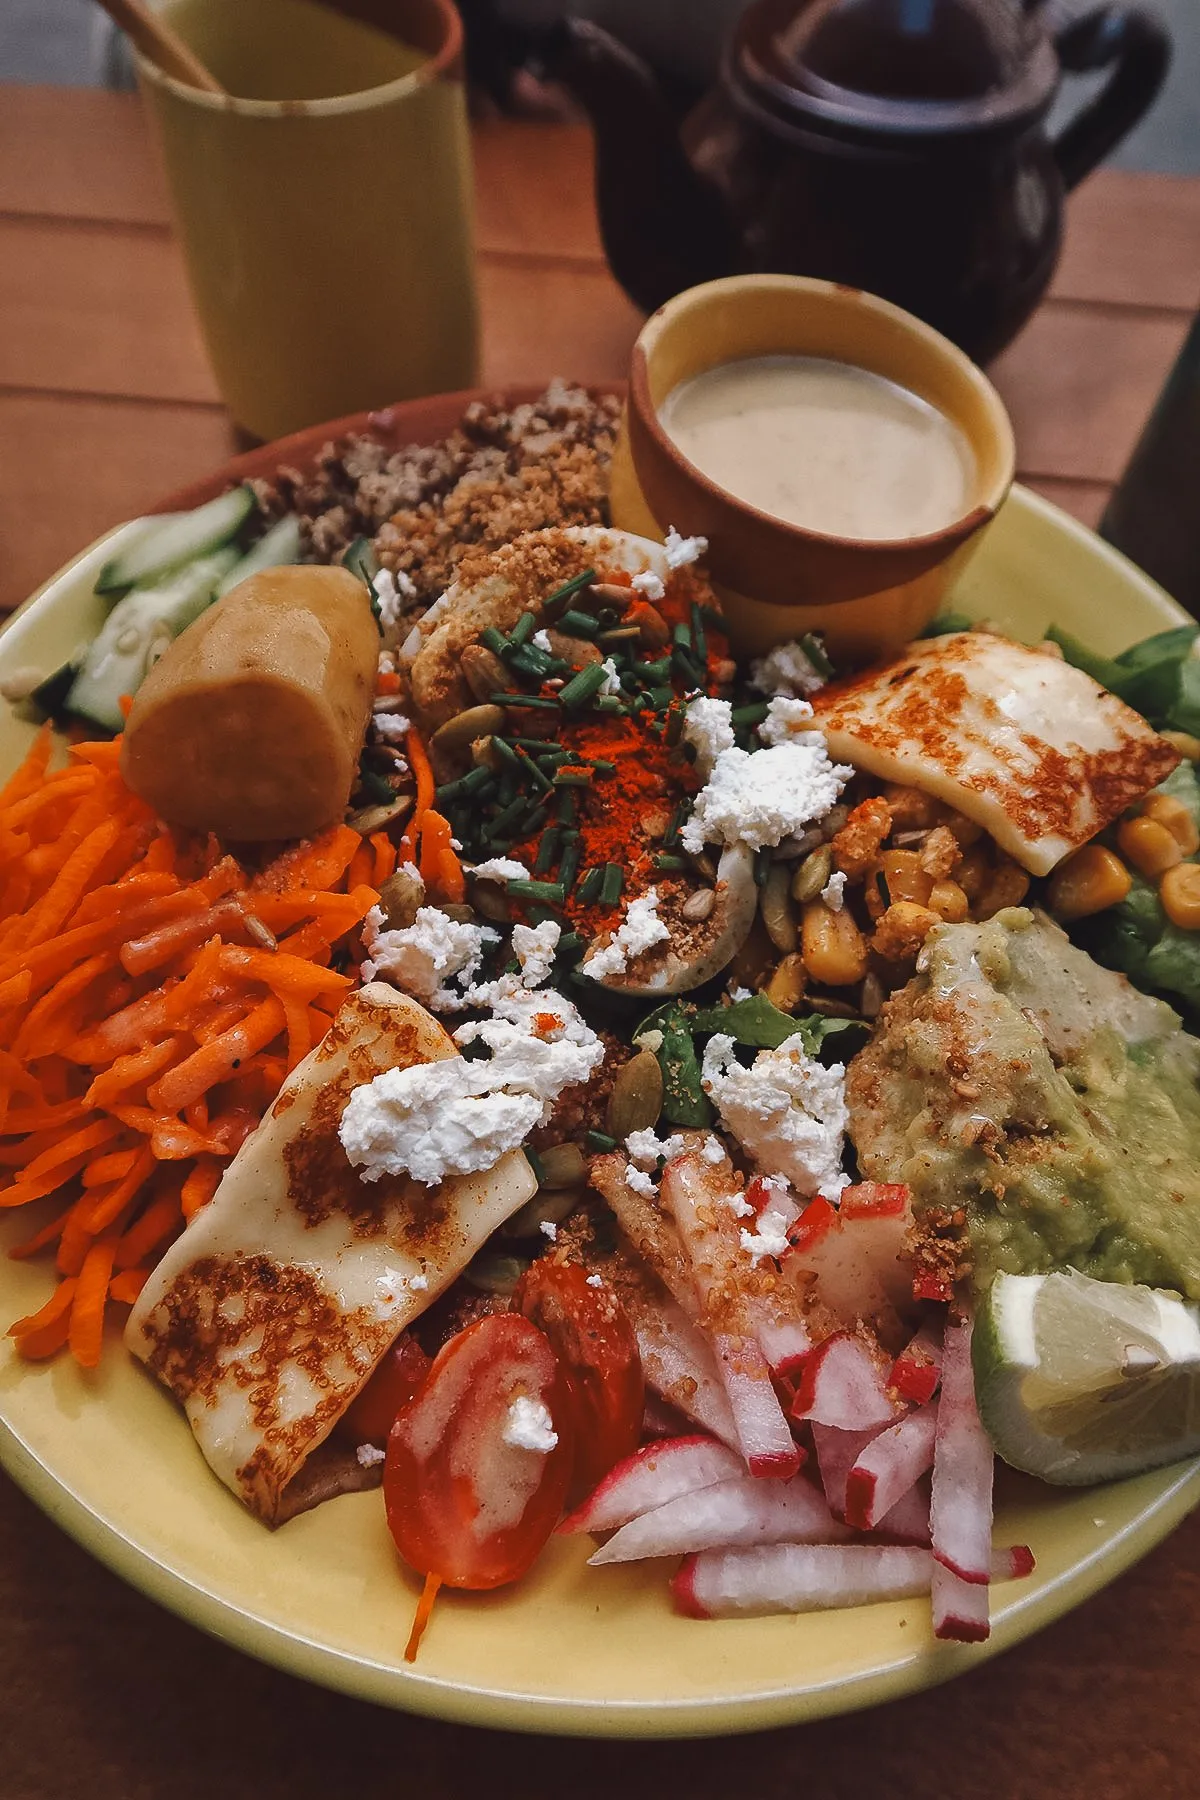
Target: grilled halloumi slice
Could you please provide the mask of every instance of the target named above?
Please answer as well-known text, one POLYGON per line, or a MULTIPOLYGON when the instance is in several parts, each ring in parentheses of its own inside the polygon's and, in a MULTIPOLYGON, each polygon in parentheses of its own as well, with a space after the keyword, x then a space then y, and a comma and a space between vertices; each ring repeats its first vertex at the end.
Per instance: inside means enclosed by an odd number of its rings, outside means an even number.
POLYGON ((1034 875, 1046 874, 1165 777, 1179 762, 1179 754, 1136 713, 1080 670, 1051 655, 986 631, 969 631, 914 642, 898 658, 831 685, 813 698, 817 726, 826 734, 830 755, 879 777, 925 790, 985 828, 1005 851, 1034 875))
POLYGON ((417 1003, 383 983, 372 983, 348 997, 323 1041, 294 1069, 261 1125, 232 1161, 214 1197, 162 1259, 140 1296, 127 1325, 126 1343, 181 1400, 203 1454, 218 1477, 256 1513, 271 1523, 288 1510, 283 1493, 312 1451, 319 1446, 401 1330, 447 1287, 492 1232, 533 1195, 537 1183, 523 1152, 510 1152, 486 1173, 453 1178, 432 1189, 403 1176, 364 1182, 348 1161, 337 1133, 350 1091, 384 1070, 454 1056, 456 1047, 441 1026, 417 1003))

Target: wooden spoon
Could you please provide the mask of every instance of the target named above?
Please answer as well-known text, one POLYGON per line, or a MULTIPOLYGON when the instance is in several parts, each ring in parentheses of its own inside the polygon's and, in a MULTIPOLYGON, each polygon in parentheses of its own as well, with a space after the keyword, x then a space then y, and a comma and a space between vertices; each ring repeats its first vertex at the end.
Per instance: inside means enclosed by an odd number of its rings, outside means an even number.
POLYGON ((185 42, 157 13, 151 11, 139 0, 98 0, 103 8, 143 55, 166 73, 187 84, 215 94, 226 92, 185 42))

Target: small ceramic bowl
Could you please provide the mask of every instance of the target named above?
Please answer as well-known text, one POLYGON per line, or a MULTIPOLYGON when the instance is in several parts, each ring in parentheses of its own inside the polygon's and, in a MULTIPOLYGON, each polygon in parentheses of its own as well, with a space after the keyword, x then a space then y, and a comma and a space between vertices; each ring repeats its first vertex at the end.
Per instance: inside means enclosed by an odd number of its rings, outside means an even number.
POLYGON ((667 527, 709 539, 708 565, 728 612, 734 645, 741 654, 757 653, 808 630, 822 630, 834 655, 855 658, 897 649, 934 617, 944 594, 1009 491, 1014 471, 1013 432, 1002 402, 982 372, 946 338, 894 305, 856 289, 814 279, 779 275, 744 275, 714 281, 680 293, 650 317, 634 346, 626 414, 612 469, 612 523, 628 531, 662 538, 667 527), (678 383, 726 361, 779 353, 819 356, 866 368, 915 392, 958 425, 974 451, 975 481, 969 507, 960 518, 937 532, 905 539, 868 542, 819 533, 781 520, 722 490, 687 459, 661 426, 658 409, 678 383))

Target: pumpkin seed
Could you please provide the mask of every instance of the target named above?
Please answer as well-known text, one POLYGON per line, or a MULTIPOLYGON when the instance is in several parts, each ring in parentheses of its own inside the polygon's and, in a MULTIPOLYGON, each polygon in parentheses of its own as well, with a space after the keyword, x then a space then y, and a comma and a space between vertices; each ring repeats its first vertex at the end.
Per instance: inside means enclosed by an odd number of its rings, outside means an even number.
POLYGON ((617 584, 593 582, 588 588, 586 597, 589 604, 610 606, 622 611, 629 607, 635 596, 636 590, 617 584))
POLYGON ((472 904, 479 915, 492 923, 503 924, 510 922, 511 914, 504 883, 490 878, 481 878, 472 881, 472 904))
POLYGON ((424 883, 419 874, 402 866, 389 876, 380 888, 380 904, 387 928, 392 930, 403 929, 412 925, 425 898, 424 883))
POLYGON ((823 845, 810 853, 797 868, 791 882, 791 897, 799 903, 805 904, 817 898, 828 882, 832 873, 832 852, 828 845, 823 845))
POLYGON ((468 757, 473 740, 502 732, 505 724, 505 713, 501 707, 491 704, 481 704, 466 709, 444 723, 432 735, 431 746, 444 756, 468 757))
POLYGON ((850 810, 847 806, 839 804, 831 809, 820 824, 822 834, 826 840, 831 840, 845 825, 848 819, 850 810))
POLYGON ((508 686, 508 673, 500 659, 482 644, 469 644, 460 652, 459 663, 464 678, 476 700, 485 701, 492 692, 506 690, 508 686))
POLYGON ((403 820, 413 807, 413 796, 399 796, 391 803, 364 808, 350 813, 346 822, 361 835, 367 836, 388 825, 403 820))
POLYGON ((683 917, 691 922, 701 922, 709 918, 713 911, 715 903, 715 891, 707 887, 695 890, 682 904, 680 910, 683 917))
POLYGON ((476 918, 474 906, 462 903, 439 902, 439 910, 453 921, 462 924, 474 923, 476 918))
POLYGON ((595 642, 570 635, 548 627, 547 636, 551 654, 575 668, 603 662, 603 654, 595 642))
POLYGON ((797 925, 789 897, 789 871, 786 864, 772 864, 760 893, 760 908, 764 924, 775 948, 787 956, 796 950, 798 940, 797 925))
POLYGON ((641 645, 649 651, 660 651, 665 649, 671 640, 671 630, 659 611, 650 602, 641 602, 631 608, 629 615, 630 621, 636 624, 641 645))
POLYGON ((860 994, 860 1009, 865 1019, 874 1019, 880 1012, 884 997, 883 986, 876 975, 869 973, 864 979, 860 994))
POLYGON ((705 880, 714 883, 717 879, 717 865, 707 850, 696 853, 688 852, 689 859, 696 870, 705 880))
POLYGON ((583 1202, 585 1190, 581 1187, 548 1190, 542 1189, 501 1227, 501 1236, 505 1239, 525 1239, 541 1235, 543 1222, 557 1225, 567 1218, 583 1202))
POLYGON ((465 1281, 480 1291, 499 1296, 508 1296, 512 1294, 529 1265, 527 1261, 513 1256, 484 1251, 471 1260, 463 1272, 465 1281))
POLYGON ((582 1185, 586 1178, 586 1166, 583 1153, 578 1144, 571 1142, 566 1142, 544 1149, 537 1154, 541 1169, 541 1189, 560 1189, 582 1185))
POLYGON ((657 1056, 652 1051, 640 1051, 617 1071, 609 1099, 606 1116, 606 1129, 608 1134, 622 1143, 631 1133, 654 1126, 658 1119, 663 1099, 663 1077, 657 1056))
POLYGON ((767 998, 781 1011, 792 1014, 803 997, 806 977, 802 956, 796 951, 783 957, 767 984, 765 991, 767 998))

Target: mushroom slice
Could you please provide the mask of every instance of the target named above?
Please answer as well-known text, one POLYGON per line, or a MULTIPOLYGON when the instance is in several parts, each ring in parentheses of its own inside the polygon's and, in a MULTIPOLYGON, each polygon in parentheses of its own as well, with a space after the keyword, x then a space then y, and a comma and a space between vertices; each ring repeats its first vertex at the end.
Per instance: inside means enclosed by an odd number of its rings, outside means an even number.
POLYGON ((601 527, 562 527, 520 535, 502 549, 465 558, 458 578, 435 608, 431 625, 421 628, 422 641, 410 671, 413 704, 424 727, 436 727, 476 702, 458 663, 462 652, 490 627, 507 633, 526 610, 540 616, 542 602, 566 582, 593 567, 600 582, 609 572, 654 573, 667 582, 671 573, 663 546, 629 533, 601 527))
POLYGON ((756 914, 759 893, 754 880, 754 855, 749 845, 738 843, 723 850, 718 866, 712 910, 704 921, 691 921, 682 915, 678 904, 662 912, 671 929, 671 937, 632 958, 625 970, 602 977, 597 984, 613 991, 635 996, 658 997, 688 992, 707 981, 727 966, 747 939, 756 914))

